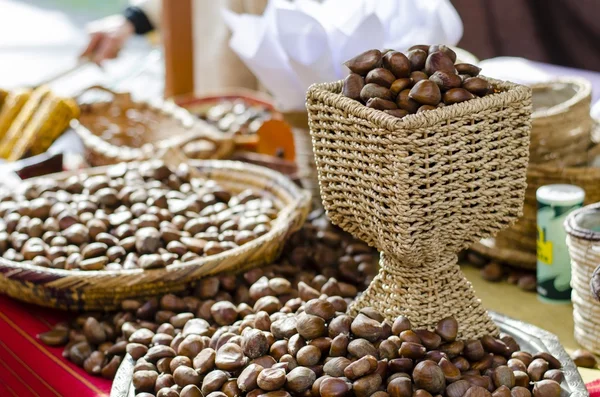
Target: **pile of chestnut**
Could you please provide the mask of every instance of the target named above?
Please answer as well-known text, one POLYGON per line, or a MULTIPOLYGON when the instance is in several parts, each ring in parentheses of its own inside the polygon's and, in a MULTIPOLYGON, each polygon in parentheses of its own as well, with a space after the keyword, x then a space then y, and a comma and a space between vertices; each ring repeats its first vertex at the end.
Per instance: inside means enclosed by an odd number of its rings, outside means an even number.
POLYGON ((369 50, 351 59, 344 64, 351 71, 344 81, 342 95, 358 101, 371 108, 377 109, 400 118, 412 114, 462 102, 494 93, 494 89, 488 81, 478 76, 481 69, 469 63, 456 63, 456 52, 444 45, 415 45, 405 54, 397 51, 389 50, 382 52, 376 49, 369 50))

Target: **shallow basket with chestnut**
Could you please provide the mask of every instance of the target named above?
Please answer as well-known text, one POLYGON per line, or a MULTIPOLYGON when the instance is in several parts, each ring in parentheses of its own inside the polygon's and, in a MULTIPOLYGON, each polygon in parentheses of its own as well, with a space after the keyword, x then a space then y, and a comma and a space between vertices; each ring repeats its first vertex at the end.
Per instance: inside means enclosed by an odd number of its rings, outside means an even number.
POLYGON ((15 298, 36 304, 72 310, 108 310, 116 308, 123 299, 142 298, 162 293, 183 291, 189 283, 209 274, 254 267, 273 261, 279 254, 287 236, 300 228, 309 211, 309 196, 284 175, 262 167, 230 161, 203 161, 191 165, 186 162, 172 161, 175 152, 164 160, 127 163, 27 180, 12 191, 0 192, 0 290, 15 298))
POLYGON ((401 118, 407 115, 421 112, 466 101, 494 93, 495 89, 485 78, 479 77, 480 67, 466 63, 456 63, 456 54, 452 49, 444 45, 416 45, 409 48, 406 54, 392 50, 381 51, 376 49, 369 50, 347 61, 344 65, 350 70, 350 74, 345 78, 342 91, 342 95, 360 102, 368 107, 380 110, 390 115, 401 118))

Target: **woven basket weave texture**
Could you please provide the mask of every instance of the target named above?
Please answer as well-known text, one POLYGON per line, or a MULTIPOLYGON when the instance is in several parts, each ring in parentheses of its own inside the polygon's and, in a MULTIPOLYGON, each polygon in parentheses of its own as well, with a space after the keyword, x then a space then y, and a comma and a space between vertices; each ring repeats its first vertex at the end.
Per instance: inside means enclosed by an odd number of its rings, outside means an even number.
POLYGON ((490 80, 499 93, 475 100, 397 119, 340 95, 342 82, 315 85, 308 91, 307 106, 323 204, 333 223, 382 251, 381 273, 356 303, 354 309, 369 305, 380 309, 390 318, 410 312, 409 317, 415 326, 431 327, 440 319, 453 313, 463 325, 463 337, 475 337, 497 330, 456 265, 456 253, 476 241, 509 226, 521 215, 525 186, 525 174, 528 162, 531 103, 531 89, 513 84, 490 80))

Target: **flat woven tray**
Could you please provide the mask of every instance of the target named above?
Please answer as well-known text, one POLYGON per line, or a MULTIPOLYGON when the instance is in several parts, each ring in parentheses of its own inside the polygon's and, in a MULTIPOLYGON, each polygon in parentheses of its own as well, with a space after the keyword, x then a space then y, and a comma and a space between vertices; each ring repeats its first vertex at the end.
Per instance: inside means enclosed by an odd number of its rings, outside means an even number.
MULTIPOLYGON (((562 363, 565 380, 562 384, 562 388, 561 397, 588 397, 589 394, 581 377, 575 365, 555 335, 548 332, 533 325, 507 317, 498 313, 493 312, 489 312, 490 316, 497 324, 502 332, 513 336, 523 350, 531 352, 539 352, 544 351, 548 352, 557 358, 562 363)), ((133 368, 135 363, 132 357, 128 355, 123 361, 115 377, 111 391, 110 397, 135 397, 135 392, 132 383, 133 368)))
MULTIPOLYGON (((264 192, 274 201, 280 211, 269 232, 251 242, 222 253, 179 264, 174 264, 161 269, 145 270, 139 269, 115 271, 73 271, 48 268, 15 262, 0 258, 0 291, 17 299, 43 306, 71 310, 112 310, 118 308, 122 299, 141 298, 185 290, 195 280, 211 274, 237 271, 270 263, 279 255, 288 236, 301 227, 308 214, 310 202, 309 195, 281 173, 259 166, 239 162, 214 160, 193 162, 199 176, 210 179, 235 192, 251 189, 264 192)), ((74 174, 68 172, 48 176, 58 180, 64 180, 74 174)), ((106 166, 87 171, 90 176, 106 173, 106 166)))

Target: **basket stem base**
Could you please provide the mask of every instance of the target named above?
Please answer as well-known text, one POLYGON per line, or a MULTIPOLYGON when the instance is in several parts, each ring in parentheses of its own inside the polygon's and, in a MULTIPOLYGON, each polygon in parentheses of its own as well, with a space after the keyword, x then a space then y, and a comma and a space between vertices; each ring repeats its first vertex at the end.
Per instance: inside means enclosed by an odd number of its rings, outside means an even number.
POLYGON ((460 269, 457 254, 447 254, 436 263, 416 267, 404 265, 393 257, 381 252, 380 271, 370 285, 355 301, 348 310, 353 316, 362 308, 371 306, 378 310, 387 318, 392 321, 401 314, 408 317, 415 328, 434 329, 438 321, 445 317, 454 316, 459 324, 459 337, 467 339, 479 338, 485 335, 498 335, 499 330, 475 295, 473 288, 460 269))

